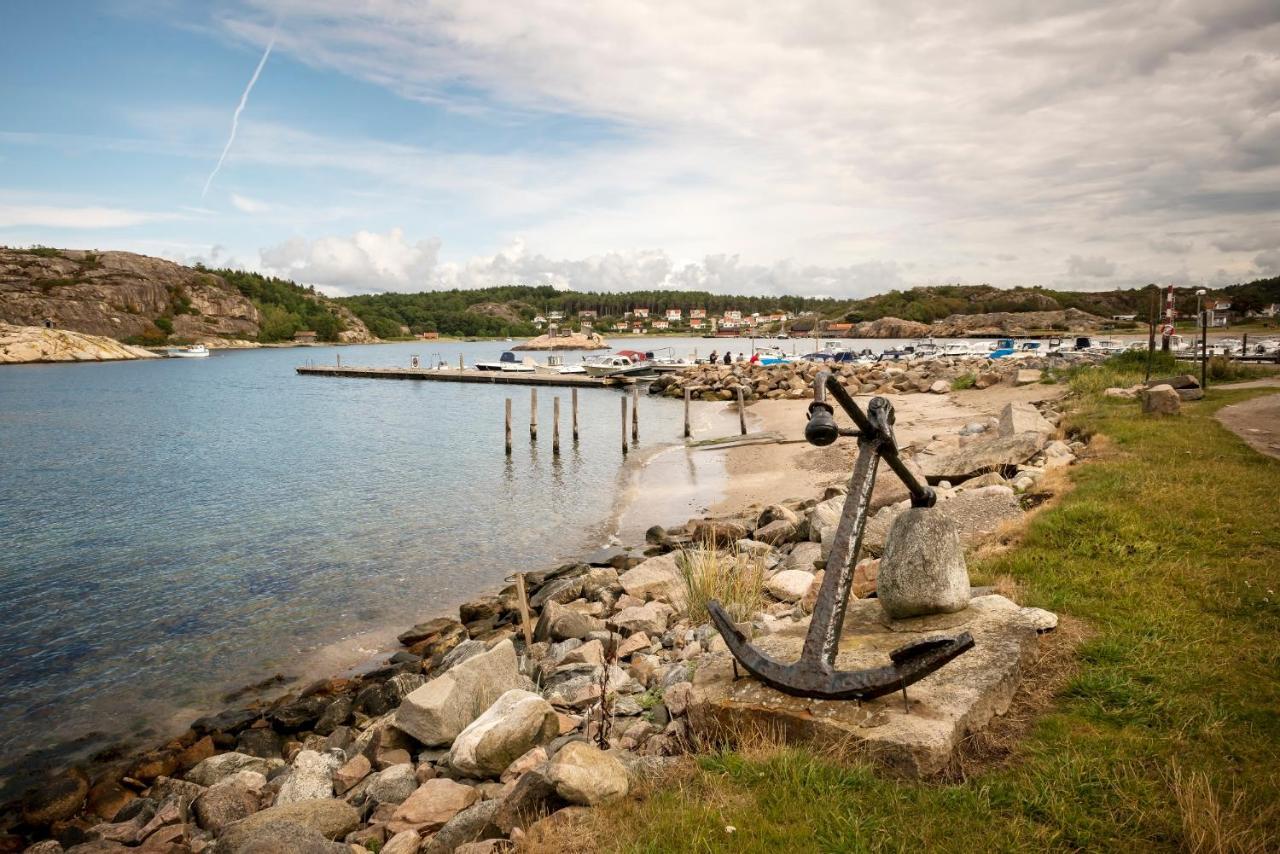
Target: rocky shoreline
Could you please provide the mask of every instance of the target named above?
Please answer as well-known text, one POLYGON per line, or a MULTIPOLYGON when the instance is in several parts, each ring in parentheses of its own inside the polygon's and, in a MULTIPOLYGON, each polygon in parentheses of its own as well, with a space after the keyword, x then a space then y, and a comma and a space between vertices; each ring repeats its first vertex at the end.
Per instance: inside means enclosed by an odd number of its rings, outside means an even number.
MULTIPOLYGON (((674 529, 650 528, 643 543, 606 548, 555 568, 523 573, 524 596, 517 583, 464 603, 455 617, 430 619, 399 634, 401 649, 366 674, 318 680, 267 702, 250 703, 194 720, 185 733, 140 755, 120 759, 103 754, 90 769, 71 768, 40 784, 6 810, 8 836, 0 836, 0 850, 52 852, 449 851, 500 851, 548 833, 586 808, 621 797, 652 780, 700 742, 694 674, 725 660, 726 647, 704 617, 694 618, 685 576, 698 556, 723 554, 760 573, 759 599, 742 616, 759 637, 802 624, 811 608, 843 503, 843 487, 834 483, 814 497, 790 499, 729 516, 698 518, 674 529)), ((969 546, 983 542, 1041 501, 1045 473, 1073 462, 1086 449, 1081 441, 1052 439, 1060 416, 1055 404, 1008 403, 1000 413, 911 448, 910 466, 939 489, 941 504, 969 546)), ((908 504, 902 485, 887 476, 876 487, 854 594, 872 595, 888 531, 908 504)), ((930 368, 909 363, 902 374, 915 390, 930 368)), ((993 383, 1017 383, 1016 370, 993 383)), ((788 385, 787 398, 805 396, 788 385)))

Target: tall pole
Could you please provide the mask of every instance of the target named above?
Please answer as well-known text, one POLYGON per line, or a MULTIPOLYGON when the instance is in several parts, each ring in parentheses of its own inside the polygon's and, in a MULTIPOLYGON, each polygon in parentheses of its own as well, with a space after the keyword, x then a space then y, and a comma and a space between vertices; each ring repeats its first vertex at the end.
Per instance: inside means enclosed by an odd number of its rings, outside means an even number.
POLYGON ((1207 362, 1208 358, 1207 349, 1207 315, 1202 306, 1203 297, 1198 294, 1198 305, 1201 328, 1201 380, 1200 384, 1202 389, 1207 388, 1207 362))
POLYGON ((512 398, 506 398, 505 405, 505 452, 508 457, 512 454, 512 398))
POLYGON ((686 386, 683 391, 684 401, 684 438, 689 439, 691 436, 690 411, 691 390, 690 386, 686 386))
POLYGON ((1166 292, 1164 325, 1162 329, 1162 352, 1169 353, 1171 348, 1171 337, 1174 332, 1174 325, 1176 318, 1176 311, 1174 305, 1174 299, 1173 286, 1169 285, 1166 292))
POLYGON ((532 387, 530 402, 530 433, 531 441, 537 442, 537 389, 532 387))
POLYGON ((1151 296, 1151 303, 1149 321, 1149 330, 1148 353, 1146 369, 1146 376, 1144 382, 1149 382, 1151 375, 1154 356, 1155 336, 1155 332, 1159 295, 1159 289, 1153 286, 1151 296))
POLYGON ((553 456, 558 456, 560 452, 560 437, 559 428, 560 406, 560 398, 557 396, 553 398, 553 421, 552 450, 553 456))
POLYGON ((632 401, 631 438, 633 444, 638 444, 638 412, 639 390, 638 385, 632 385, 632 401))
POLYGON ((741 383, 737 386, 737 398, 740 420, 740 434, 745 436, 747 432, 745 417, 744 389, 741 383))
POLYGON ((628 453, 627 432, 627 399, 625 394, 620 398, 621 410, 621 444, 622 452, 624 456, 628 453))
POLYGON ((572 438, 575 443, 579 440, 578 417, 578 390, 576 387, 571 389, 572 428, 572 438))

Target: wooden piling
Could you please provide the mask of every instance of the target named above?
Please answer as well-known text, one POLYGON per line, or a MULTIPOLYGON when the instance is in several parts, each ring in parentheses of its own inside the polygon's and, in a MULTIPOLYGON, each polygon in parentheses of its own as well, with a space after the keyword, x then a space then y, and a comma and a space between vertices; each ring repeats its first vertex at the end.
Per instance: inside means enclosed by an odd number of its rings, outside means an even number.
POLYGON ((741 435, 747 435, 747 430, 745 416, 745 408, 744 391, 743 387, 740 383, 737 387, 737 398, 739 410, 740 422, 740 429, 741 435))
POLYGON ((460 354, 458 358, 458 368, 460 371, 465 369, 464 362, 464 357, 460 354))
POLYGON ((537 438, 537 389, 531 389, 530 407, 530 437, 532 441, 536 442, 537 438))
POLYGON ((625 394, 620 398, 621 410, 621 446, 623 455, 628 454, 627 429, 627 399, 625 394))
POLYGON ((507 398, 505 402, 505 452, 508 457, 512 454, 512 398, 507 398))
POLYGON ((691 435, 690 408, 691 394, 691 388, 685 386, 684 391, 684 438, 689 439, 691 435))
POLYGON ((552 446, 553 456, 558 456, 560 452, 560 439, 559 428, 560 406, 560 399, 558 396, 553 399, 553 423, 552 446))
POLYGON ((632 402, 631 437, 633 445, 638 443, 638 413, 639 391, 638 386, 632 386, 632 402))
POLYGON ((527 649, 533 645, 532 636, 533 628, 531 624, 524 573, 516 573, 516 582, 522 629, 527 649))
POLYGON ((578 389, 574 387, 571 391, 572 427, 572 438, 575 443, 579 441, 578 416, 578 389))

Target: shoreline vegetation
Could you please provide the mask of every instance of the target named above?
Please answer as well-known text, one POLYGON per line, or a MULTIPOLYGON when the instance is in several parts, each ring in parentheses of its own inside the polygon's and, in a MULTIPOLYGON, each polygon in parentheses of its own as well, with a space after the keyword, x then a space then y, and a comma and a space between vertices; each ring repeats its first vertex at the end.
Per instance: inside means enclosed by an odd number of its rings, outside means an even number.
MULTIPOLYGON (((1074 365, 1050 382, 1019 384, 1014 366, 988 388, 916 394, 926 377, 915 364, 885 368, 886 391, 899 407, 899 442, 923 464, 940 455, 949 461, 1015 422, 1044 433, 1009 465, 940 485, 947 507, 980 507, 970 544, 975 582, 992 584, 1019 602, 1053 609, 1069 622, 1058 665, 1015 711, 969 770, 943 782, 896 783, 860 761, 773 743, 708 745, 691 726, 689 677, 700 660, 724 653, 722 641, 686 615, 685 581, 765 609, 756 620, 798 620, 816 584, 784 585, 774 579, 813 572, 849 471, 850 449, 785 444, 729 450, 730 494, 711 514, 549 570, 524 573, 527 604, 515 584, 461 605, 457 617, 430 618, 398 636, 404 647, 368 673, 321 679, 277 697, 202 716, 182 735, 140 755, 102 754, 89 769, 66 769, 28 792, 9 831, 74 845, 96 839, 94 851, 121 850, 158 834, 192 851, 263 843, 273 821, 293 821, 298 837, 344 839, 372 851, 510 837, 535 850, 754 850, 900 847, 912 843, 949 851, 989 846, 1108 847, 1140 839, 1192 848, 1219 837, 1233 850, 1263 850, 1276 842, 1280 689, 1268 662, 1280 615, 1274 597, 1280 542, 1270 516, 1280 463, 1260 457, 1211 419, 1219 406, 1266 392, 1212 388, 1179 419, 1152 419, 1104 390, 1142 378, 1132 357, 1074 365), (764 590, 716 586, 717 552, 764 578, 764 590), (1158 486, 1166 499, 1153 504, 1132 499, 1158 486)), ((762 426, 802 424, 804 399, 758 401, 762 426)), ((854 588, 874 588, 875 537, 871 535, 854 588)), ((868 525, 882 531, 902 507, 889 495, 868 525)))

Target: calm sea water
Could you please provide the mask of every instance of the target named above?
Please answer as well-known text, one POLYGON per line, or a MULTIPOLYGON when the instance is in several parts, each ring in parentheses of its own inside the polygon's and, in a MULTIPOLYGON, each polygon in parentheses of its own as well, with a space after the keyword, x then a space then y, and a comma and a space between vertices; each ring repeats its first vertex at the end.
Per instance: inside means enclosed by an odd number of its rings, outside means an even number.
MULTIPOLYGON (((300 677, 318 661, 342 661, 420 618, 444 613, 469 596, 498 587, 513 571, 544 566, 604 543, 629 474, 619 453, 619 391, 580 389, 581 442, 569 438, 569 391, 561 390, 563 454, 551 457, 552 390, 539 388, 540 443, 528 439, 529 388, 301 377, 293 369, 306 361, 407 366, 411 354, 453 362, 497 358, 502 343, 422 343, 357 347, 221 351, 206 359, 71 365, 7 366, 0 370, 0 683, 0 768, 11 769, 34 750, 60 756, 74 738, 87 750, 127 734, 164 735, 201 713, 222 707, 226 691, 276 673, 300 677), (514 398, 516 451, 509 460, 503 453, 503 410, 506 397, 514 398)), ((639 459, 679 437, 683 408, 678 401, 643 398, 639 459)), ((676 346, 680 354, 712 342, 661 340, 650 346, 676 346)))

